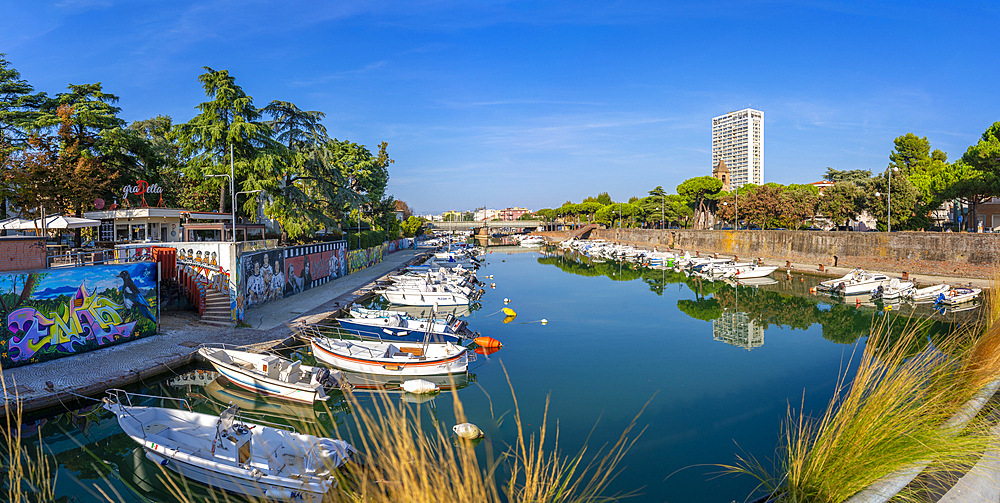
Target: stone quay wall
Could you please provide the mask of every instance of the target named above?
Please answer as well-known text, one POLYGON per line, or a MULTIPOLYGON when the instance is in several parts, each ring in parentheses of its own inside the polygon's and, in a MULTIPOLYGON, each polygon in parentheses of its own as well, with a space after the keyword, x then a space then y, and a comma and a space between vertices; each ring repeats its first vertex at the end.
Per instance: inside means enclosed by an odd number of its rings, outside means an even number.
POLYGON ((875 270, 989 279, 1000 262, 1000 234, 921 232, 852 232, 746 230, 734 231, 670 229, 661 230, 641 229, 598 229, 591 232, 590 238, 613 240, 647 248, 655 246, 689 251, 693 256, 696 252, 735 255, 745 259, 762 258, 772 263, 788 261, 838 267, 858 267, 875 270))
POLYGON ((47 268, 45 237, 21 236, 10 236, 0 239, 0 272, 37 270, 47 268))

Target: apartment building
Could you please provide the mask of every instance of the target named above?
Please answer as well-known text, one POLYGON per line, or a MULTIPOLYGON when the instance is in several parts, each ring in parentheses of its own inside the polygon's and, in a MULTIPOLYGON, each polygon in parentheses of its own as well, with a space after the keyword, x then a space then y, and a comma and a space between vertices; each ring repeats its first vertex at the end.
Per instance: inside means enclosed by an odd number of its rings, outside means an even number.
POLYGON ((720 161, 729 172, 729 185, 734 189, 750 183, 759 185, 763 183, 763 111, 747 108, 713 118, 712 123, 712 169, 714 174, 720 171, 720 161))

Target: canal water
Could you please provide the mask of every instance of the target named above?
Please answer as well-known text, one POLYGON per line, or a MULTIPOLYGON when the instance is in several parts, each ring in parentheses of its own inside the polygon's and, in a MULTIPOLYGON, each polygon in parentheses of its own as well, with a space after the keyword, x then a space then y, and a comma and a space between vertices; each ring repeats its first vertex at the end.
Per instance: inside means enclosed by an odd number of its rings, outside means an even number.
MULTIPOLYGON (((502 341, 505 347, 490 355, 478 355, 469 375, 455 383, 469 420, 486 431, 480 454, 501 452, 515 440, 511 385, 529 431, 541 425, 545 404, 549 400, 549 428, 559 428, 560 448, 565 455, 573 455, 586 443, 589 455, 614 442, 634 418, 643 432, 626 456, 609 492, 638 494, 631 502, 743 501, 757 485, 750 477, 722 474, 718 464, 734 464, 737 455, 751 455, 770 466, 789 406, 819 416, 830 398, 839 374, 847 367, 853 353, 861 351, 873 319, 916 316, 929 319, 929 334, 947 331, 951 323, 974 316, 974 311, 941 314, 931 308, 843 303, 808 293, 819 277, 780 274, 745 285, 700 281, 672 271, 644 268, 625 263, 593 261, 578 255, 502 247, 492 248, 477 276, 486 283, 487 294, 466 313, 472 329, 502 341), (517 316, 511 320, 501 312, 506 297, 517 316)), ((57 496, 64 501, 119 501, 174 501, 156 479, 157 469, 119 428, 116 419, 97 405, 87 404, 26 419, 21 434, 35 446, 40 440, 57 461, 57 496)), ((326 406, 309 407, 262 399, 220 383, 209 367, 192 367, 132 391, 187 398, 197 411, 216 413, 231 402, 241 404, 250 420, 256 417, 282 423, 305 420, 326 431, 350 429, 352 408, 336 394, 326 406)), ((446 393, 414 405, 426 418, 449 429, 454 422, 451 394, 446 393)), ((307 347, 285 353, 311 363, 307 347)), ((356 389, 362 407, 371 406, 370 391, 356 389)), ((195 496, 209 498, 208 491, 200 488, 195 496)))

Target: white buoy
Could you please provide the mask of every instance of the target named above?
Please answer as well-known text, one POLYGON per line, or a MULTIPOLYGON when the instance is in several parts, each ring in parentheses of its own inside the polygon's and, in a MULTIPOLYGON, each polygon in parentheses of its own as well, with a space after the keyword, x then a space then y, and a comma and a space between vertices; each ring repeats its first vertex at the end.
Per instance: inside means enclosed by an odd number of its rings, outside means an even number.
POLYGON ((484 435, 483 431, 478 427, 471 423, 463 423, 453 426, 453 432, 460 437, 471 440, 482 438, 484 435))
POLYGON ((504 304, 508 304, 510 302, 509 298, 505 298, 503 299, 504 303, 504 304))
POLYGON ((437 392, 441 389, 436 385, 428 381, 421 379, 415 379, 413 380, 408 380, 403 382, 401 386, 403 390, 409 393, 420 394, 425 394, 437 392))
POLYGON ((548 320, 547 319, 543 319, 539 321, 544 325, 548 323, 548 320))

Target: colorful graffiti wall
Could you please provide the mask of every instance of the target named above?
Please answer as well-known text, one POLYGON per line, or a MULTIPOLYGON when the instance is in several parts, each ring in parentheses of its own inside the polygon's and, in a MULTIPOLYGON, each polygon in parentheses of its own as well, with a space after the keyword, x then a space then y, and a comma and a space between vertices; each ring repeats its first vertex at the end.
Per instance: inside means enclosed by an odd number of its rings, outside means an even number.
POLYGON ((59 358, 129 341, 156 333, 157 293, 156 263, 140 262, 130 264, 89 266, 28 273, 0 275, 0 314, 5 322, 0 335, 0 365, 7 368, 59 358))
POLYGON ((382 261, 386 252, 387 246, 384 244, 379 246, 375 247, 358 250, 352 250, 347 252, 348 268, 348 273, 351 274, 363 269, 369 267, 382 261))
POLYGON ((305 245, 245 254, 240 259, 240 265, 237 271, 237 284, 243 303, 236 302, 243 307, 238 312, 238 317, 242 321, 245 310, 261 305, 269 301, 296 294, 322 284, 348 273, 345 241, 311 245, 305 245))

